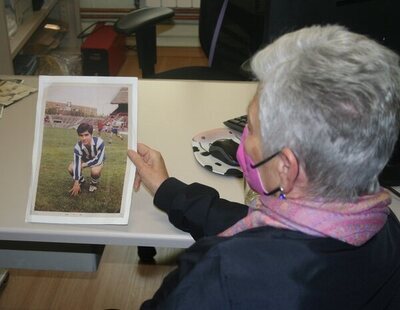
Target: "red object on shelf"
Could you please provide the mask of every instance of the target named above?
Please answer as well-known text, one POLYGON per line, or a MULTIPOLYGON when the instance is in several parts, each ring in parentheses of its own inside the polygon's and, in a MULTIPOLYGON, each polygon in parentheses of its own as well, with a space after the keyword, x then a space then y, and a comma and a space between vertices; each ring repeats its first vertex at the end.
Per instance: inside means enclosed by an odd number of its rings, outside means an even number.
POLYGON ((81 46, 82 66, 83 75, 113 76, 117 75, 126 58, 126 39, 124 35, 118 34, 114 31, 113 26, 101 24, 98 24, 86 39, 81 46))

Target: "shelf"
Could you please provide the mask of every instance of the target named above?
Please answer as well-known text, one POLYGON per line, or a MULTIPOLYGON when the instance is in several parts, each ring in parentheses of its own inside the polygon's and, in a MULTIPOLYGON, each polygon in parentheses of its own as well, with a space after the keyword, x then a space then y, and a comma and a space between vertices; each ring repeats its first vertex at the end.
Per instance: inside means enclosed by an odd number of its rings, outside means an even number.
POLYGON ((48 2, 47 0, 41 9, 42 10, 34 11, 32 15, 25 20, 22 24, 18 26, 17 32, 10 38, 10 47, 11 57, 14 58, 19 52, 32 35, 49 14, 50 12, 56 4, 58 0, 49 0, 48 2))
POLYGON ((68 24, 68 31, 63 40, 65 43, 65 47, 75 47, 80 46, 81 40, 77 39, 77 34, 81 32, 80 15, 80 0, 46 0, 40 11, 33 12, 33 14, 25 20, 22 24, 18 26, 17 32, 11 37, 8 36, 4 5, 4 0, 0 0, 0 60, 0 74, 10 75, 14 74, 13 60, 16 56, 54 8, 57 4, 56 10, 52 13, 57 13, 59 20, 68 24))

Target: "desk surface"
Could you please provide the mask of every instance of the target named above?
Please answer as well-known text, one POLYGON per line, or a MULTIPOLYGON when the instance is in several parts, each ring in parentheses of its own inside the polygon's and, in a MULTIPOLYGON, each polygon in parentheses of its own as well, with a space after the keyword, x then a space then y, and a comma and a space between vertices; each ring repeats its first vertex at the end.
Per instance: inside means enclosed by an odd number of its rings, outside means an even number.
MULTIPOLYGON (((151 195, 143 188, 133 195, 129 224, 125 226, 109 225, 73 225, 26 223, 25 219, 31 170, 37 94, 33 94, 6 109, 0 123, 0 235, 2 240, 105 244, 142 245, 166 247, 186 247, 193 243, 192 237, 176 229, 169 223, 166 215, 153 206, 151 195)), ((243 201, 243 182, 239 179, 216 175, 201 167, 194 158, 191 147, 191 139, 195 134, 209 129, 223 127, 223 121, 246 113, 246 108, 256 89, 256 83, 248 82, 214 82, 155 80, 140 80, 138 86, 138 141, 145 143, 161 151, 165 159, 170 175, 175 176, 185 182, 200 182, 218 189, 222 197, 237 201, 243 201)), ((37 78, 24 78, 26 85, 37 86, 37 78)))
MULTIPOLYGON (((194 242, 189 235, 176 229, 169 223, 166 215, 153 206, 151 195, 143 188, 133 195, 129 224, 125 226, 109 225, 71 225, 28 223, 25 222, 29 183, 32 166, 32 152, 37 94, 33 94, 6 109, 0 123, 0 235, 1 240, 26 241, 134 245, 169 247, 187 247, 194 242)), ((243 201, 243 184, 241 179, 221 176, 212 173, 201 167, 194 158, 191 148, 191 138, 197 133, 214 128, 223 127, 222 121, 234 117, 245 114, 247 105, 256 90, 256 83, 248 82, 214 82, 155 80, 140 80, 138 87, 138 141, 145 143, 161 151, 164 157, 171 176, 175 176, 185 182, 200 182, 218 189, 222 197, 239 202, 243 201)), ((394 197, 392 208, 400 219, 400 199, 394 197)), ((37 78, 25 78, 25 83, 32 86, 37 86, 37 78)))

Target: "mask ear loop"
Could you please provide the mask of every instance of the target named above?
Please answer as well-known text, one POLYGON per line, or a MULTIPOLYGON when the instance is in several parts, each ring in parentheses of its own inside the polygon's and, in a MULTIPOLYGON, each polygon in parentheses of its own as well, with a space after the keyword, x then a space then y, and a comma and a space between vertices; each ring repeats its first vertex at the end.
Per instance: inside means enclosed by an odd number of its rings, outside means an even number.
MULTIPOLYGON (((276 188, 270 192, 266 193, 266 192, 263 193, 267 196, 270 196, 278 192, 280 192, 279 199, 282 200, 286 199, 286 195, 284 194, 284 190, 282 187, 278 187, 276 188)), ((280 151, 277 152, 268 157, 256 164, 252 165, 251 166, 252 169, 255 169, 269 161, 280 153, 280 151)))

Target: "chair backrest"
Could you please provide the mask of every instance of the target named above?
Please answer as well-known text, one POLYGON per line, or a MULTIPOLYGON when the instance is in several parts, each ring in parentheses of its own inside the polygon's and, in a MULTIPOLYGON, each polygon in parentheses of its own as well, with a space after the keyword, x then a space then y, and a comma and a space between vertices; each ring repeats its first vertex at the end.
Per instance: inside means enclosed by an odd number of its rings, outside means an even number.
MULTIPOLYGON (((257 51, 263 42, 264 36, 264 24, 267 4, 270 0, 229 0, 223 18, 211 65, 211 67, 235 74, 241 71, 240 66, 257 51)), ((221 9, 225 0, 201 0, 199 27, 199 36, 201 45, 207 56, 209 56, 211 44, 221 9)))
POLYGON ((200 12, 199 21, 199 38, 201 46, 208 58, 212 40, 221 9, 223 4, 224 0, 201 0, 200 12))
MULTIPOLYGON (((241 66, 245 61, 252 57, 259 48, 270 43, 284 33, 315 24, 341 24, 353 31, 367 35, 400 53, 400 34, 398 30, 400 17, 400 0, 263 0, 227 0, 228 4, 224 16, 212 60, 211 67, 235 74, 242 73, 241 66)), ((199 27, 199 34, 201 46, 208 57, 212 40, 221 9, 225 0, 201 0, 199 27)))

